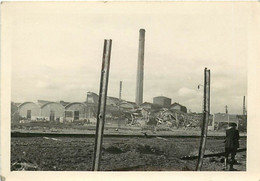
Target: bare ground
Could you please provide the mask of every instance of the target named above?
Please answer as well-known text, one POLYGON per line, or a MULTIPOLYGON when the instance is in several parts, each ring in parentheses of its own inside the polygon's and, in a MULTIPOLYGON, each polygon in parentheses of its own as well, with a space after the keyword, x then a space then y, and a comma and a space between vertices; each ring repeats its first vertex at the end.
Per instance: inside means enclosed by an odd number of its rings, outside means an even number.
MULTIPOLYGON (((103 141, 103 147, 101 165, 101 170, 110 171, 168 171, 191 171, 195 170, 197 159, 191 160, 183 160, 182 157, 187 156, 194 156, 198 155, 198 151, 200 139, 198 138, 163 138, 159 137, 147 138, 143 137, 123 138, 118 137, 108 138, 105 137, 103 141)), ((91 171, 92 163, 94 144, 94 138, 84 138, 62 137, 54 138, 44 137, 18 138, 11 138, 11 170, 23 170, 62 171, 91 171)), ((204 158, 203 166, 202 170, 207 171, 222 171, 223 167, 223 156, 216 156, 204 158)), ((207 143, 206 155, 211 154, 220 153, 224 151, 224 146, 223 139, 208 138, 207 143)), ((234 167, 239 171, 246 171, 246 151, 238 152, 236 158, 238 162, 234 167)), ((240 141, 240 148, 246 148, 246 138, 242 138, 240 141)))

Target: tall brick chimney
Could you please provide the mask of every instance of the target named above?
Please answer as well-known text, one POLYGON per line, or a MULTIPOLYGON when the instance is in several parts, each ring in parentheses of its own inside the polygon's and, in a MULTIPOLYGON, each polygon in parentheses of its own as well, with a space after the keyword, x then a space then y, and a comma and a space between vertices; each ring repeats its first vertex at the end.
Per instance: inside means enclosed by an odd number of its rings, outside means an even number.
POLYGON ((136 90, 136 103, 137 105, 141 105, 143 102, 143 87, 144 69, 144 56, 145 38, 145 31, 144 29, 140 29, 139 32, 139 47, 138 56, 137 73, 136 90))

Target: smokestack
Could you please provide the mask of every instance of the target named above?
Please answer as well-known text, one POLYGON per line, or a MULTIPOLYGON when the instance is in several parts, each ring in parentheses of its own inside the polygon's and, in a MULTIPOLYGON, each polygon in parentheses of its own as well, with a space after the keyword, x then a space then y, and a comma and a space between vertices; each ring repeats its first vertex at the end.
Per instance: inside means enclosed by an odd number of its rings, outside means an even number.
POLYGON ((145 37, 145 31, 144 29, 140 29, 139 32, 139 46, 138 57, 137 74, 136 91, 136 103, 137 105, 141 105, 143 102, 143 87, 144 69, 144 55, 145 37))
POLYGON ((120 81, 120 85, 119 94, 119 99, 121 102, 122 89, 122 81, 120 81))
POLYGON ((245 95, 243 98, 243 115, 246 115, 245 100, 245 95))
POLYGON ((225 106, 226 114, 228 114, 228 106, 227 105, 225 106))

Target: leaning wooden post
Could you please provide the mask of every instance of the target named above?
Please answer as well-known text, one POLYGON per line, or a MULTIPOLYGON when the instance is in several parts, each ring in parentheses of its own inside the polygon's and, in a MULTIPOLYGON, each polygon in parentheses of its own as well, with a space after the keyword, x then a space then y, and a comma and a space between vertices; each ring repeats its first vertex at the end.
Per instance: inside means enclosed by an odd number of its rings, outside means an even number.
POLYGON ((100 82, 99 101, 97 117, 97 121, 96 132, 95 142, 94 155, 92 171, 97 171, 100 169, 100 165, 102 146, 103 134, 105 119, 106 103, 107 95, 107 91, 109 75, 110 58, 111 52, 112 40, 105 40, 104 43, 103 58, 102 62, 101 77, 100 82))
POLYGON ((207 68, 205 68, 204 73, 204 97, 203 116, 203 120, 201 134, 201 139, 199 151, 198 162, 196 168, 197 171, 201 171, 202 166, 203 162, 204 152, 205 154, 206 143, 208 126, 210 111, 210 70, 207 70, 207 68))

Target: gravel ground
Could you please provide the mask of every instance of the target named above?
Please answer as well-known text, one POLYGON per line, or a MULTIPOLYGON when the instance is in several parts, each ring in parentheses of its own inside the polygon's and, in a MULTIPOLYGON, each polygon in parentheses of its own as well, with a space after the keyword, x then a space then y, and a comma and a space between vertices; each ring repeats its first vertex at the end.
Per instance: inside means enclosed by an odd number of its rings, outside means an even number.
MULTIPOLYGON (((192 171, 196 168, 197 159, 191 160, 183 160, 182 157, 187 156, 194 156, 198 155, 198 151, 200 139, 198 138, 167 138, 167 139, 159 137, 151 138, 139 137, 141 138, 128 138, 112 137, 103 139, 103 147, 101 163, 101 170, 110 171, 168 171, 192 171)), ((11 138, 11 170, 23 170, 60 171, 90 171, 92 166, 92 162, 94 143, 94 138, 83 138, 61 137, 57 138, 43 137, 20 138, 11 138)), ((222 171, 223 167, 223 156, 216 156, 204 158, 203 166, 202 170, 209 171, 222 171)), ((223 139, 219 139, 209 138, 207 141, 206 155, 211 154, 219 153, 224 151, 224 146, 223 139)), ((242 151, 237 154, 236 158, 238 163, 233 167, 239 171, 246 171, 246 151, 242 151)), ((242 138, 240 141, 240 148, 246 148, 246 139, 242 138)))

